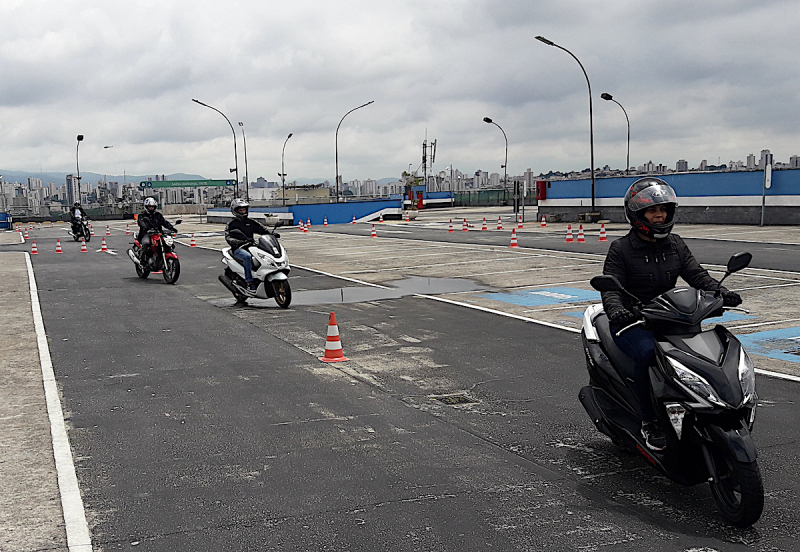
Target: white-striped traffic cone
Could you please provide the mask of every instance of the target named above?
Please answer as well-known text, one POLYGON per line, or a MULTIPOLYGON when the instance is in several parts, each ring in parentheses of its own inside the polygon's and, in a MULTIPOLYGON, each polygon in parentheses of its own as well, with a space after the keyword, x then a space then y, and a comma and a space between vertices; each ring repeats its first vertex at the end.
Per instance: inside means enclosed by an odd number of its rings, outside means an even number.
POLYGON ((452 223, 452 219, 450 219, 448 232, 451 233, 455 232, 454 231, 453 225, 452 223))
POLYGON ((354 214, 352 220, 351 224, 356 224, 356 217, 354 214))
POLYGON ((605 228, 604 223, 601 223, 600 236, 598 241, 601 242, 606 242, 608 241, 605 228))
POLYGON ((302 229, 303 233, 308 233, 309 231, 310 221, 309 219, 308 223, 304 224, 302 229))
POLYGON ((344 356, 336 317, 334 312, 330 312, 324 356, 317 358, 324 362, 333 362, 345 361, 350 360, 344 356))
POLYGON ((111 226, 107 225, 107 230, 105 235, 107 236, 111 236, 110 227, 111 226))
POLYGON ((483 221, 483 222, 481 230, 484 231, 488 230, 486 219, 484 216, 483 221))
POLYGON ((571 224, 568 225, 566 240, 564 241, 567 243, 572 243, 574 242, 571 224))
POLYGON ((61 240, 57 238, 57 242, 56 246, 55 253, 59 254, 63 253, 62 247, 60 241, 61 240))
POLYGON ((580 224, 579 227, 579 231, 577 239, 577 243, 585 243, 585 239, 584 232, 582 224, 580 224))
POLYGON ((80 252, 83 253, 88 253, 88 250, 86 245, 85 238, 81 238, 81 241, 82 243, 80 252))
POLYGON ((500 216, 498 216, 497 228, 495 229, 499 230, 503 230, 502 221, 500 216))
POLYGON ((405 222, 410 222, 410 216, 408 211, 406 211, 405 214, 405 222))
POLYGON ((107 244, 105 238, 105 237, 102 238, 101 247, 101 252, 108 252, 107 244))
POLYGON ((547 226, 546 222, 545 215, 542 215, 542 217, 540 227, 544 228, 547 226))
POLYGON ((520 214, 518 214, 518 224, 517 228, 519 229, 523 229, 523 224, 522 215, 520 214))
POLYGON ((328 226, 328 223, 327 216, 324 217, 323 226, 326 227, 328 226))
POLYGON ((468 224, 466 220, 467 219, 463 219, 462 232, 467 232, 468 230, 468 224))
POLYGON ((516 230, 512 228, 512 232, 510 246, 512 248, 518 248, 519 246, 517 241, 516 230))
POLYGON ((194 233, 192 233, 191 238, 190 247, 197 247, 195 239, 194 233))
POLYGON ((379 217, 379 223, 383 223, 384 222, 382 212, 379 217))
POLYGON ((129 224, 126 224, 126 235, 131 235, 130 228, 129 229, 129 224))
POLYGON ((28 231, 26 228, 23 233, 23 236, 24 240, 28 240, 29 238, 28 231))
POLYGON ((94 237, 95 235, 93 228, 94 227, 90 224, 89 223, 90 233, 90 237, 94 237))
POLYGON ((33 255, 37 255, 38 253, 37 245, 36 244, 35 239, 33 239, 32 242, 32 247, 31 254, 33 255))
POLYGON ((377 235, 376 231, 375 226, 376 225, 372 224, 371 237, 375 238, 377 235))

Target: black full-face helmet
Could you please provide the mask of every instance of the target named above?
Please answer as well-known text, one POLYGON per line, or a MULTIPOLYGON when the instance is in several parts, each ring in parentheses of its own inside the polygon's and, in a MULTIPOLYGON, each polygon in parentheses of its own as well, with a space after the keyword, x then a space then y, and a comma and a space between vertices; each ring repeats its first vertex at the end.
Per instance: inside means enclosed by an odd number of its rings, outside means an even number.
POLYGON ((624 206, 627 219, 634 229, 642 235, 658 239, 666 238, 672 230, 674 223, 674 217, 677 206, 677 197, 672 187, 661 179, 653 177, 646 177, 637 180, 630 186, 624 198, 624 206), (664 224, 651 224, 645 216, 647 208, 664 204, 667 209, 667 216, 664 224))

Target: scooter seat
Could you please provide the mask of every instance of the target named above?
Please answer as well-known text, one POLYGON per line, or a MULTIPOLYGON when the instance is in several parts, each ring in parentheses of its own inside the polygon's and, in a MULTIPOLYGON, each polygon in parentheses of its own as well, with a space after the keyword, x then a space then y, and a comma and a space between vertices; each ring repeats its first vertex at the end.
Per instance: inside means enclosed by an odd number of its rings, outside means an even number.
POLYGON ((633 382, 634 370, 634 363, 633 359, 621 351, 615 344, 612 333, 609 326, 609 322, 605 313, 602 313, 594 319, 594 324, 601 342, 601 346, 608 356, 614 366, 622 377, 627 379, 633 382))

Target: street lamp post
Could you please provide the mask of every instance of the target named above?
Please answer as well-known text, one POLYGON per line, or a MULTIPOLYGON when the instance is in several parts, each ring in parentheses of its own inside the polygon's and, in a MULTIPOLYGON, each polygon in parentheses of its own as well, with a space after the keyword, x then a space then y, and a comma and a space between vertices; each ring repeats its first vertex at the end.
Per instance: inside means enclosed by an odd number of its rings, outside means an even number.
POLYGON ((282 202, 285 207, 285 177, 286 175, 284 167, 284 162, 285 150, 286 144, 293 134, 289 133, 284 143, 282 151, 281 164, 281 171, 279 175, 282 181, 282 202))
MULTIPOLYGON (((484 117, 483 121, 489 124, 493 124, 499 128, 504 135, 505 143, 505 162, 503 166, 504 170, 504 189, 508 188, 507 187, 507 164, 508 142, 506 134, 500 125, 499 125, 490 118, 488 117, 484 117)), ((518 200, 516 192, 514 195, 514 213, 518 213, 518 200)))
POLYGON ((196 99, 192 99, 192 101, 215 111, 222 115, 228 123, 232 131, 234 144, 235 164, 235 168, 230 169, 230 172, 235 172, 236 177, 235 192, 235 197, 238 197, 238 184, 239 180, 238 165, 238 158, 236 142, 236 136, 234 128, 227 116, 218 109, 214 107, 204 103, 196 99))
POLYGON ((370 100, 369 102, 352 109, 345 114, 342 118, 337 126, 336 133, 335 155, 336 165, 336 172, 335 176, 336 182, 336 202, 339 203, 339 182, 338 159, 338 132, 341 125, 345 117, 351 113, 356 110, 364 107, 375 102, 370 100))
POLYGON ((627 125, 627 146, 626 169, 625 174, 627 175, 629 174, 630 160, 630 123, 628 115, 626 111, 622 105, 618 101, 614 99, 612 95, 608 93, 602 93, 601 98, 607 101, 612 101, 618 105, 619 105, 626 117, 627 125))
POLYGON ((589 103, 590 125, 590 141, 591 183, 591 200, 592 212, 595 212, 595 180, 594 159, 593 136, 593 121, 592 98, 591 87, 588 76, 580 60, 571 52, 565 48, 541 36, 535 36, 536 39, 543 43, 560 49, 566 52, 575 59, 584 73, 589 91, 589 103))
POLYGON ((80 181, 81 181, 79 165, 79 144, 84 140, 84 135, 77 135, 76 158, 76 165, 78 185, 78 196, 77 200, 80 204, 81 200, 81 186, 80 181))
POLYGON ((243 136, 244 149, 245 163, 245 180, 246 188, 245 186, 246 194, 246 199, 249 203, 249 178, 247 158, 246 143, 246 137, 245 132, 243 126, 243 122, 238 122, 239 127, 240 126, 243 136))

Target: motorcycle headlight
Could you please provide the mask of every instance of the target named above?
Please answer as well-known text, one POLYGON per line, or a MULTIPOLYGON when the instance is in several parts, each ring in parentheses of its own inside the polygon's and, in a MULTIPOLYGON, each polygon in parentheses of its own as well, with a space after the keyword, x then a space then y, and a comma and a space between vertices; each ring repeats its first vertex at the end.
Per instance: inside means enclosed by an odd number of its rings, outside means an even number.
POLYGON ((166 245, 171 246, 173 245, 174 241, 172 237, 173 236, 165 235, 164 234, 163 238, 166 245))
POLYGON ((749 356, 746 352, 743 347, 740 347, 740 356, 738 370, 739 378, 743 396, 743 404, 747 404, 753 401, 756 397, 755 390, 755 376, 753 363, 749 356))
POLYGON ((725 402, 720 399, 718 395, 709 382, 672 357, 666 357, 674 370, 678 379, 690 393, 700 400, 720 406, 727 406, 725 402))

